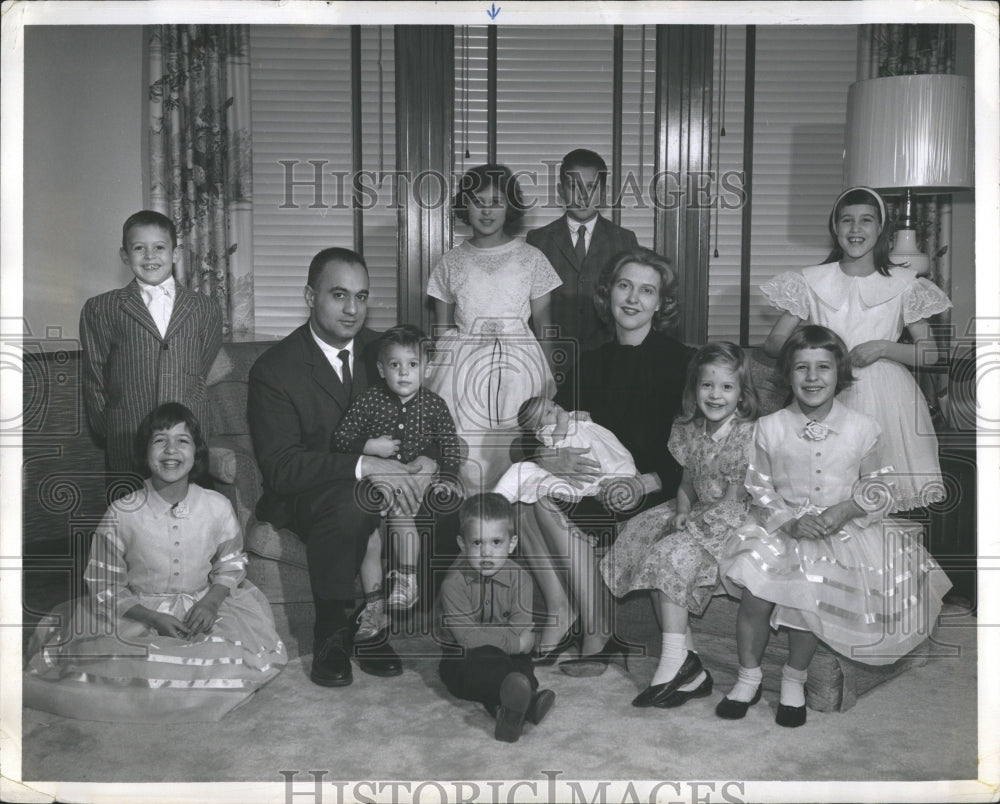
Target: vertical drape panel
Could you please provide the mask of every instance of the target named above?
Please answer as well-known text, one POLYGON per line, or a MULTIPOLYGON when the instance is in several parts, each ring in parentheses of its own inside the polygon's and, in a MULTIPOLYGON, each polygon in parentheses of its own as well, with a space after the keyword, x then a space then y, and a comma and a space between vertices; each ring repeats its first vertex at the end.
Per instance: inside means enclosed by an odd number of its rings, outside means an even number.
POLYGON ((245 339, 253 336, 252 188, 249 87, 249 33, 246 25, 164 25, 153 28, 149 39, 149 149, 150 207, 173 218, 183 249, 177 275, 178 281, 215 299, 222 312, 226 339, 245 339))
POLYGON ((454 29, 450 26, 395 26, 396 84, 397 164, 407 166, 409 192, 401 200, 399 215, 399 300, 400 320, 418 323, 427 331, 431 322, 424 292, 429 273, 444 251, 451 248, 452 230, 448 183, 452 172, 452 138, 454 111, 454 29))
POLYGON ((654 230, 655 249, 669 258, 678 274, 681 311, 681 338, 690 343, 704 343, 707 334, 710 203, 708 197, 712 187, 710 180, 713 78, 714 30, 712 26, 675 26, 657 25, 657 78, 655 171, 658 178, 656 220, 654 230), (703 181, 707 182, 702 190, 697 186, 703 181))

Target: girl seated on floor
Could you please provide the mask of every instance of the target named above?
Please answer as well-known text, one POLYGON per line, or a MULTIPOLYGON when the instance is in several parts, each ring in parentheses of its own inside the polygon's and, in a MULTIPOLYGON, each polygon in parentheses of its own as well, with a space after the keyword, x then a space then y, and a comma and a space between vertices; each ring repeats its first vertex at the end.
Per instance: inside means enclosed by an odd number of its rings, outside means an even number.
POLYGON ((246 557, 241 529, 230 502, 220 494, 203 488, 191 481, 206 469, 208 451, 197 420, 185 406, 175 402, 161 405, 140 424, 135 443, 137 463, 147 466, 150 474, 142 488, 112 503, 95 533, 84 577, 90 596, 61 605, 39 623, 29 648, 23 687, 24 705, 68 717, 113 722, 173 722, 217 720, 243 702, 278 673, 287 660, 286 650, 276 631, 268 601, 257 588, 245 580, 246 557))

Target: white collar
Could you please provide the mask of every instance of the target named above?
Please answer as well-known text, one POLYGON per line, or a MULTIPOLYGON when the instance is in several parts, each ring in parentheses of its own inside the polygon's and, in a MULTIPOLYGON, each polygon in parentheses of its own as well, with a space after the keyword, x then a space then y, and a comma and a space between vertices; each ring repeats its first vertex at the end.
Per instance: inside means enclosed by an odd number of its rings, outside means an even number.
POLYGON ((148 283, 136 278, 139 289, 144 298, 151 298, 153 293, 158 289, 162 289, 166 296, 173 298, 176 294, 176 281, 172 275, 165 278, 162 282, 156 285, 148 283))
POLYGON ((565 218, 574 243, 578 234, 580 226, 586 227, 586 236, 589 240, 592 236, 601 213, 597 212, 588 222, 580 222, 573 219, 567 214, 565 218))
POLYGON ((346 350, 351 354, 349 359, 353 360, 354 354, 354 339, 352 338, 345 346, 338 348, 331 345, 324 341, 317 335, 310 321, 309 328, 310 332, 314 340, 331 364, 340 367, 341 363, 339 357, 340 352, 346 350))
POLYGON ((709 435, 707 428, 707 421, 703 420, 703 433, 717 443, 720 442, 726 438, 733 426, 733 423, 736 416, 736 410, 726 418, 715 432, 709 435))
MULTIPOLYGON (((846 424, 849 413, 848 407, 835 398, 830 412, 825 419, 818 422, 834 433, 842 433, 846 424)), ((797 428, 804 428, 811 420, 799 407, 794 399, 786 409, 793 417, 797 424, 797 428)))
POLYGON ((807 267, 801 272, 807 284, 826 305, 836 310, 840 309, 846 304, 851 287, 856 285, 862 302, 869 308, 882 304, 898 296, 913 283, 917 273, 914 270, 900 267, 893 268, 889 277, 876 272, 866 276, 850 276, 844 273, 837 262, 807 267))

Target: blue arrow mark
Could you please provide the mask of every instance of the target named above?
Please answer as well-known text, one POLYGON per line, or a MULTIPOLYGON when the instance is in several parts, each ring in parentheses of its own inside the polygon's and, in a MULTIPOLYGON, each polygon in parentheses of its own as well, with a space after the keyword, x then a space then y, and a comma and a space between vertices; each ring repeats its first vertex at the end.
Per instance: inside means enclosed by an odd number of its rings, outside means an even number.
POLYGON ((495 20, 501 9, 500 7, 497 7, 495 3, 491 3, 491 9, 486 12, 490 17, 490 18, 495 20))

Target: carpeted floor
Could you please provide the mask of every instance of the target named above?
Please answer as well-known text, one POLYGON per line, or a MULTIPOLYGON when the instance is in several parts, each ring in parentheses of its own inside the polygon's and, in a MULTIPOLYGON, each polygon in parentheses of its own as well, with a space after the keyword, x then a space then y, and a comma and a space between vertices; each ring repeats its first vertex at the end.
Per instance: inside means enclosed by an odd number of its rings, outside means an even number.
POLYGON ((537 671, 542 685, 557 691, 557 703, 543 724, 528 727, 516 745, 494 742, 491 721, 481 706, 451 699, 437 678, 435 648, 427 638, 401 635, 393 643, 405 658, 405 674, 395 679, 374 678, 355 669, 354 685, 339 689, 324 689, 309 682, 308 606, 275 607, 277 618, 295 658, 275 680, 221 722, 155 727, 74 721, 27 709, 23 713, 23 780, 98 782, 283 782, 281 771, 299 771, 298 780, 309 779, 308 770, 327 770, 326 779, 544 779, 544 771, 558 771, 565 779, 698 779, 890 781, 975 779, 977 769, 976 618, 952 607, 945 608, 928 663, 878 687, 845 713, 811 713, 803 729, 784 729, 774 724, 775 696, 768 693, 742 722, 721 721, 713 713, 715 704, 734 679, 718 671, 714 694, 674 710, 634 710, 629 701, 650 680, 656 661, 647 657, 632 663, 630 674, 615 664, 599 678, 571 678, 552 667, 537 671))

